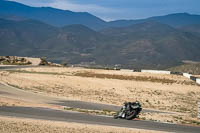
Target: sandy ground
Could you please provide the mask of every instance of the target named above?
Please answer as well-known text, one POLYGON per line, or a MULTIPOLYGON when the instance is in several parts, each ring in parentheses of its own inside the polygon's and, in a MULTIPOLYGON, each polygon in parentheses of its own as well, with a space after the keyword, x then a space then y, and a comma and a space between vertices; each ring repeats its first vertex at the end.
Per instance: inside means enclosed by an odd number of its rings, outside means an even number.
MULTIPOLYGON (((61 74, 73 74, 83 72, 91 72, 99 74, 108 74, 117 75, 134 76, 138 76, 142 77, 140 76, 152 77, 164 79, 169 79, 179 81, 184 81, 189 82, 192 80, 183 77, 183 76, 172 75, 164 74, 155 74, 149 73, 133 72, 121 71, 109 70, 93 69, 76 68, 65 67, 61 68, 55 67, 39 67, 35 68, 24 68, 19 70, 24 70, 34 72, 53 72, 61 74)), ((197 74, 196 76, 198 76, 197 74)))
POLYGON ((30 65, 39 65, 41 61, 41 59, 40 58, 36 58, 26 57, 22 57, 24 58, 31 62, 32 64, 30 65))
POLYGON ((33 102, 29 102, 13 98, 2 97, 1 95, 0 100, 0 106, 12 106, 27 107, 36 107, 49 108, 59 110, 63 110, 63 107, 54 105, 46 104, 41 103, 41 104, 33 102))
POLYGON ((200 126, 200 121, 197 117, 193 118, 191 116, 183 114, 171 113, 173 114, 168 114, 162 113, 164 114, 158 113, 143 113, 140 115, 140 119, 147 120, 149 120, 159 122, 173 123, 178 124, 191 125, 200 126))
MULTIPOLYGON (((0 82, 5 84, 9 84, 17 87, 27 91, 38 92, 42 93, 46 95, 51 95, 60 97, 64 97, 70 100, 77 100, 110 104, 118 105, 122 105, 123 101, 135 101, 137 100, 141 102, 143 107, 147 108, 163 110, 172 111, 182 113, 181 119, 188 118, 196 118, 197 114, 197 103, 200 99, 200 86, 197 85, 192 81, 182 76, 171 75, 157 74, 143 73, 125 72, 119 71, 75 68, 39 67, 35 68, 30 68, 20 69, 20 71, 6 71, 0 71, 0 82), (126 76, 130 76, 134 77, 133 80, 123 80, 126 76), (87 74, 92 73, 94 77, 88 77, 87 74), (123 79, 118 79, 120 75, 123 79), (111 76, 108 78, 105 76, 107 75, 111 76), (171 81, 169 83, 163 81, 167 81, 171 81), (98 77, 103 75, 105 77, 98 77)), ((161 117, 164 119, 165 117, 161 117)))
POLYGON ((103 126, 84 124, 71 123, 61 122, 56 122, 40 120, 26 119, 18 118, 4 117, 0 116, 0 132, 3 133, 47 133, 160 133, 162 132, 146 130, 134 129, 122 128, 107 126, 103 126))
POLYGON ((0 65, 0 67, 12 66, 17 66, 15 65, 0 65))

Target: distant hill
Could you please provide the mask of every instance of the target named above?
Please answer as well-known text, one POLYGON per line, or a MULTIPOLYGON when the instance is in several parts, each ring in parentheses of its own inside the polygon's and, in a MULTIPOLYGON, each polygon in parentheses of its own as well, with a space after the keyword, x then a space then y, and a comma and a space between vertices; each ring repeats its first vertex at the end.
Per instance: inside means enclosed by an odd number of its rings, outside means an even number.
POLYGON ((0 45, 1 43, 0 51, 1 55, 33 56, 34 57, 48 57, 49 60, 57 62, 61 62, 65 61, 72 64, 78 64, 83 63, 90 64, 111 65, 120 64, 126 67, 147 68, 157 68, 161 69, 180 64, 182 60, 191 60, 200 61, 200 37, 196 36, 191 33, 178 30, 165 24, 152 21, 133 25, 121 28, 112 28, 104 30, 100 33, 90 29, 82 25, 72 25, 59 28, 34 20, 11 21, 13 20, 0 19, 0 45))
POLYGON ((131 63, 138 62, 134 64, 142 64, 139 66, 150 64, 156 67, 162 67, 163 65, 168 66, 166 65, 171 65, 185 59, 192 60, 200 60, 200 51, 199 53, 200 45, 200 38, 191 34, 193 33, 183 32, 172 27, 168 25, 152 21, 149 22, 141 23, 126 27, 120 28, 111 28, 101 31, 101 33, 114 38, 115 42, 109 47, 112 47, 113 51, 117 51, 115 55, 122 59, 123 57, 122 62, 131 63))
POLYGON ((191 63, 189 64, 185 64, 178 66, 170 68, 168 70, 176 72, 182 72, 194 74, 196 75, 200 75, 200 63, 191 63))
POLYGON ((148 21, 151 20, 159 22, 165 24, 169 25, 173 27, 179 27, 189 25, 196 24, 200 24, 200 15, 195 15, 187 13, 174 13, 176 14, 171 14, 163 16, 153 17, 147 19, 148 21))
POLYGON ((130 20, 118 20, 109 22, 109 26, 112 27, 120 27, 127 26, 140 23, 151 21, 155 21, 172 26, 173 27, 180 27, 190 25, 196 24, 200 24, 200 15, 194 15, 187 13, 174 13, 176 14, 171 14, 163 16, 161 16, 151 17, 146 19, 130 20))
POLYGON ((186 13, 178 14, 173 14, 165 16, 156 17, 140 20, 121 20, 110 22, 106 22, 88 13, 78 13, 50 8, 40 8, 25 6, 25 5, 14 2, 0 0, 0 56, 7 56, 5 55, 17 56, 47 57, 47 59, 58 63, 67 62, 70 64, 81 64, 92 65, 113 66, 116 64, 128 68, 139 68, 160 69, 164 69, 182 64, 182 60, 200 61, 200 26, 199 15, 191 15, 186 13))
POLYGON ((193 24, 191 25, 183 26, 179 28, 181 30, 185 32, 189 32, 194 34, 195 35, 200 37, 200 24, 193 24))
POLYGON ((41 22, 34 20, 12 21, 10 20, 0 19, 0 54, 3 55, 31 56, 35 57, 39 57, 43 56, 47 57, 52 60, 60 62, 68 60, 71 63, 79 63, 84 60, 88 62, 92 59, 89 58, 95 58, 90 54, 96 49, 98 45, 102 45, 108 40, 105 36, 82 25, 76 25, 66 26, 62 28, 57 28, 41 22))
POLYGON ((13 15, 4 15, 0 14, 0 18, 3 19, 9 20, 18 21, 27 20, 27 18, 17 16, 13 15))
POLYGON ((165 24, 167 24, 173 27, 180 27, 188 25, 196 24, 200 24, 200 15, 194 15, 186 13, 184 13, 168 14, 170 15, 151 17, 146 19, 130 20, 119 20, 108 22, 105 21, 89 13, 85 12, 74 12, 67 10, 62 10, 49 7, 34 7, 26 6, 26 5, 15 2, 0 0, 0 18, 4 17, 5 18, 13 18, 17 19, 21 18, 25 18, 38 20, 51 25, 54 26, 60 27, 68 25, 76 24, 80 24, 88 27, 94 30, 101 30, 105 28, 118 27, 124 27, 129 26, 135 24, 151 21, 156 21, 165 24))
POLYGON ((74 12, 66 10, 61 10, 53 8, 47 7, 32 7, 28 6, 15 2, 0 0, 0 17, 1 15, 6 16, 16 16, 39 20, 48 24, 61 27, 66 25, 77 24, 81 24, 89 27, 95 29, 99 29, 105 26, 106 24, 106 22, 101 19, 86 12, 74 12))
POLYGON ((40 45, 40 43, 44 41, 53 36, 55 36, 57 29, 51 26, 38 21, 33 20, 15 21, 0 19, 0 47, 1 45, 0 51, 1 55, 19 55, 24 56, 29 55, 34 53, 34 49, 38 48, 40 45))
POLYGON ((70 63, 74 64, 78 64, 82 62, 91 62, 95 61, 94 53, 99 46, 102 45, 106 44, 108 42, 109 38, 105 36, 82 25, 70 25, 59 29, 59 33, 55 36, 53 36, 47 40, 42 43, 41 44, 41 48, 42 50, 40 54, 42 54, 46 53, 46 54, 42 56, 46 56, 50 58, 48 59, 58 62, 64 60, 70 63))

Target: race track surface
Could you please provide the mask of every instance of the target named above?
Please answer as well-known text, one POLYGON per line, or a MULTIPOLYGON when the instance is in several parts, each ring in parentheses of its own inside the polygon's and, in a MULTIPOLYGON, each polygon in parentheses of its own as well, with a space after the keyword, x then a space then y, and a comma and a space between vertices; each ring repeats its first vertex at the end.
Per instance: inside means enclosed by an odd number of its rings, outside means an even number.
POLYGON ((18 107, 0 107, 0 115, 3 116, 9 116, 26 118, 30 118, 48 120, 58 121, 71 122, 94 124, 111 126, 124 127, 133 128, 144 129, 162 131, 172 132, 189 133, 199 133, 200 129, 200 127, 196 127, 180 125, 153 122, 149 121, 135 120, 131 120, 131 121, 119 119, 114 119, 111 117, 100 116, 90 115, 90 114, 65 111, 54 110, 50 109, 40 108, 18 107))
MULTIPOLYGON (((65 106, 73 108, 87 109, 90 110, 100 110, 115 111, 119 111, 121 108, 121 106, 111 105, 106 104, 94 103, 82 101, 67 100, 63 101, 65 100, 61 101, 56 101, 56 103, 52 103, 52 104, 57 105, 65 106)), ((167 113, 171 114, 171 112, 167 112, 155 110, 147 109, 143 109, 142 112, 147 113, 145 112, 154 113, 167 113)))

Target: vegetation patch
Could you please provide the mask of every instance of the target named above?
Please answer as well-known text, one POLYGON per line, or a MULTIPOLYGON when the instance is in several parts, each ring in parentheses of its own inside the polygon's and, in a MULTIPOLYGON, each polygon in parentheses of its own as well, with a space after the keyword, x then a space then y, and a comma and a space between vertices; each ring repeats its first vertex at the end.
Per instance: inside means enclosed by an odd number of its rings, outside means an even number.
POLYGON ((31 62, 25 63, 20 63, 16 62, 12 63, 7 61, 3 61, 2 64, 5 65, 28 65, 33 64, 31 62))
POLYGON ((73 111, 85 113, 99 115, 101 115, 114 116, 117 112, 112 111, 108 110, 91 110, 76 108, 68 107, 64 107, 65 110, 73 111))
POLYGON ((139 81, 146 82, 144 81, 153 82, 167 84, 171 84, 176 83, 188 85, 193 85, 195 84, 191 81, 184 81, 180 82, 180 81, 178 82, 175 80, 163 78, 161 79, 162 78, 157 78, 149 76, 133 76, 121 75, 105 74, 101 74, 89 72, 81 72, 79 73, 74 74, 75 76, 88 77, 97 78, 101 78, 106 79, 104 78, 111 79, 127 80, 130 80, 139 81))

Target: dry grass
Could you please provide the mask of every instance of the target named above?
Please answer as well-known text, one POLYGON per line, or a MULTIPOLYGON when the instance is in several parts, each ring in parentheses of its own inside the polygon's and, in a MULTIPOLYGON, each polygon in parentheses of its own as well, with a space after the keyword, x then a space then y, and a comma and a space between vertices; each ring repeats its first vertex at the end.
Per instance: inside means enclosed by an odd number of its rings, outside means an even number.
POLYGON ((200 126, 200 120, 197 118, 191 118, 190 115, 184 114, 178 113, 180 114, 174 113, 176 114, 168 114, 162 113, 164 114, 156 113, 142 113, 141 112, 140 119, 144 120, 148 120, 152 121, 161 122, 173 123, 178 124, 176 123, 181 124, 193 125, 200 126))
POLYGON ((60 122, 56 122, 40 120, 24 119, 17 118, 1 117, 0 115, 0 132, 3 133, 47 133, 155 133, 159 133, 158 131, 154 131, 138 129, 119 128, 115 127, 107 126, 101 126, 84 124, 70 123, 60 122))
POLYGON ((84 72, 80 73, 73 74, 76 76, 86 77, 99 78, 115 79, 124 80, 130 80, 148 82, 153 82, 167 84, 171 84, 175 83, 180 84, 191 85, 195 85, 195 83, 191 81, 179 81, 179 82, 173 79, 163 78, 154 77, 150 76, 134 76, 122 75, 106 74, 102 74, 90 72, 84 72))
POLYGON ((106 110, 91 110, 78 108, 66 107, 65 106, 64 110, 72 111, 85 113, 97 115, 103 115, 110 116, 114 116, 117 112, 106 110))

